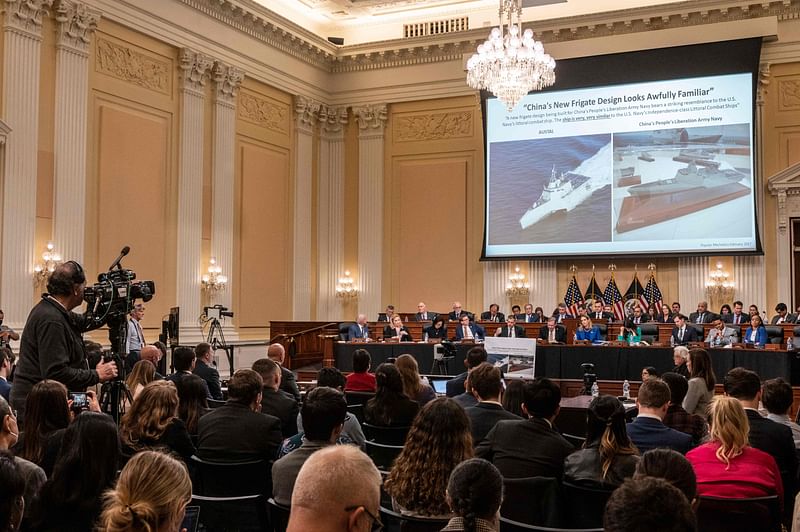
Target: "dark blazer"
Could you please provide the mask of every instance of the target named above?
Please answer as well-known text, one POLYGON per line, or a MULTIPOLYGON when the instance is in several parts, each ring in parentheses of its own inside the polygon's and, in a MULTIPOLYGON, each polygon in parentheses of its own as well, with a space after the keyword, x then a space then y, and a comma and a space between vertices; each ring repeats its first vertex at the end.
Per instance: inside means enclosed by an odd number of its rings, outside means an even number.
MULTIPOLYGON (((469 326, 473 336, 476 339, 485 339, 485 331, 482 326, 472 323, 469 326)), ((463 328, 459 323, 455 328, 455 337, 457 341, 463 340, 463 328)))
MULTIPOLYGON (((562 343, 566 343, 566 329, 562 326, 556 325, 555 331, 555 337, 558 342, 562 343)), ((545 324, 545 326, 541 327, 539 333, 539 338, 543 340, 547 341, 549 335, 548 328, 545 324)))
MULTIPOLYGON (((787 313, 784 320, 785 323, 795 323, 796 321, 796 316, 790 313, 787 313)), ((771 318, 770 324, 777 324, 777 320, 781 317, 777 314, 771 318)))
MULTIPOLYGON (((397 336, 397 332, 393 327, 388 326, 384 328, 383 335, 384 338, 391 338, 397 336)), ((401 336, 402 336, 401 341, 413 341, 413 338, 407 328, 404 325, 401 329, 401 336), (404 336, 402 333, 403 332, 407 333, 404 336)))
MULTIPOLYGON (((705 311, 703 314, 702 319, 699 323, 711 323, 716 316, 713 312, 705 311)), ((694 323, 698 323, 698 322, 699 312, 694 312, 689 315, 688 322, 694 323)))
POLYGON ((191 438, 183 421, 178 418, 173 418, 160 438, 156 440, 148 439, 142 439, 134 446, 123 443, 122 448, 123 459, 127 459, 133 456, 137 451, 162 447, 167 449, 171 452, 180 456, 184 461, 188 463, 192 455, 195 454, 195 447, 192 442, 191 438))
POLYGON ((357 324, 352 324, 348 329, 348 340, 351 340, 355 338, 369 338, 369 330, 367 325, 364 325, 364 332, 362 336, 361 327, 357 324))
POLYGON ((691 342, 703 341, 698 336, 697 330, 687 322, 682 341, 679 337, 679 327, 673 327, 672 336, 674 340, 675 345, 684 345, 691 342))
POLYGON ((745 410, 750 425, 749 440, 750 445, 771 455, 775 459, 782 478, 787 501, 793 501, 797 486, 798 458, 794 446, 791 428, 763 417, 757 411, 750 409, 745 410))
POLYGON ((464 393, 465 391, 465 383, 468 373, 464 372, 454 377, 446 382, 446 396, 452 398, 464 393))
POLYGON ((386 426, 410 426, 419 410, 419 403, 403 396, 399 401, 395 401, 388 410, 388 421, 377 417, 376 409, 378 399, 374 397, 368 401, 364 408, 364 418, 367 423, 375 425, 386 426))
POLYGON ((198 360, 192 373, 201 377, 206 382, 210 399, 222 400, 222 394, 219 373, 214 367, 209 366, 202 361, 198 360))
POLYGON ((606 312, 601 312, 599 318, 595 312, 591 312, 587 314, 591 320, 596 321, 596 320, 603 321, 613 320, 615 318, 614 314, 606 312))
POLYGON ((574 319, 573 315, 567 313, 563 315, 557 313, 553 316, 557 319, 556 320, 557 323, 561 323, 563 319, 574 319))
POLYGON ((478 405, 478 401, 473 394, 465 391, 462 393, 452 398, 456 402, 464 408, 464 409, 478 405))
POLYGON ((691 449, 691 435, 680 432, 670 428, 665 425, 659 420, 647 417, 637 416, 632 423, 627 424, 627 433, 631 440, 642 453, 655 448, 669 448, 684 454, 691 449))
MULTIPOLYGON (((764 345, 766 344, 768 339, 765 327, 761 326, 756 329, 756 337, 755 344, 764 345)), ((752 332, 752 327, 748 327, 742 339, 742 342, 748 344, 752 344, 751 336, 752 332)))
POLYGON ((438 314, 434 312, 426 311, 427 317, 427 319, 425 320, 422 319, 422 315, 419 312, 415 314, 415 321, 433 321, 438 317, 438 314))
POLYGON ((657 318, 656 321, 660 323, 673 323, 674 321, 674 316, 671 314, 665 318, 663 314, 659 313, 657 318))
MULTIPOLYGON (((521 326, 515 324, 514 329, 515 333, 515 337, 522 338, 526 337, 525 329, 521 326)), ((505 325, 500 328, 500 332, 499 337, 509 337, 509 329, 507 325, 505 325)))
MULTIPOLYGON (((750 324, 750 316, 744 312, 740 314, 740 318, 738 323, 739 325, 744 324, 750 324)), ((735 319, 734 321, 735 315, 732 313, 721 316, 722 321, 726 323, 730 323, 735 324, 735 319)))
POLYGON ((289 369, 281 365, 281 383, 279 389, 293 396, 297 402, 300 402, 301 398, 300 392, 296 382, 295 374, 289 369))
POLYGON ((473 446, 477 446, 494 427, 498 421, 505 420, 516 420, 523 419, 507 411, 500 405, 484 402, 478 402, 475 406, 467 407, 465 411, 470 421, 471 430, 473 439, 473 446))
POLYGON ((564 459, 576 449, 552 428, 546 420, 537 418, 526 419, 499 421, 476 448, 476 456, 490 461, 497 467, 504 478, 521 478, 539 476, 560 478, 562 476, 564 459))
POLYGON ((0 378, 0 396, 4 397, 8 402, 11 388, 11 384, 9 384, 7 380, 3 378, 0 378))
POLYGON ((225 405, 214 409, 199 419, 197 454, 201 459, 217 461, 237 461, 263 459, 274 460, 282 440, 280 420, 273 416, 252 411, 249 406, 229 400, 225 405))
MULTIPOLYGON (((646 323, 650 321, 650 317, 646 314, 641 314, 639 323, 646 323)), ((632 316, 628 319, 630 319, 631 323, 634 323, 635 318, 636 317, 632 316)))
MULTIPOLYGON (((173 382, 177 386, 178 382, 185 378, 193 373, 182 371, 174 373, 165 377, 165 380, 173 382)), ((206 389, 206 393, 207 397, 211 397, 208 384, 204 378, 204 385, 206 389)))
MULTIPOLYGON (((448 319, 451 321, 458 321, 460 320, 460 316, 456 316, 455 312, 452 311, 448 313, 448 319)), ((472 322, 474 319, 474 315, 470 312, 462 309, 461 314, 467 314, 472 322)))
POLYGON ((299 405, 292 395, 283 391, 265 387, 262 390, 262 413, 277 417, 281 422, 281 431, 284 439, 293 436, 298 432, 297 427, 297 417, 299 410, 299 405))
POLYGON ((529 318, 527 314, 517 314, 516 317, 518 321, 529 323, 539 322, 540 320, 540 316, 536 313, 532 313, 529 318))
POLYGON ((496 314, 494 319, 492 319, 490 311, 486 311, 481 313, 481 320, 486 321, 492 321, 498 323, 505 322, 505 315, 499 312, 496 314))
POLYGON ((447 333, 447 327, 444 323, 441 328, 437 329, 432 324, 424 329, 424 334, 428 334, 428 338, 441 338, 445 339, 448 338, 447 333))

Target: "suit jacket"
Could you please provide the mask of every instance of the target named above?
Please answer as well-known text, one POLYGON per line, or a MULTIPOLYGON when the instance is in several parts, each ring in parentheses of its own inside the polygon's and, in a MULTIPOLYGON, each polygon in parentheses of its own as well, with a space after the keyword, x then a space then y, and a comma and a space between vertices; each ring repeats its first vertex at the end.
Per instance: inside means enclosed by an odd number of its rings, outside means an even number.
POLYGON ((599 318, 596 312, 589 312, 588 315, 592 321, 606 321, 614 319, 614 314, 606 312, 601 312, 599 318))
MULTIPOLYGON (((721 318, 723 322, 735 324, 735 314, 731 313, 726 315, 722 315, 721 318)), ((745 313, 741 313, 740 316, 739 321, 737 325, 745 324, 749 324, 750 320, 750 316, 745 313)))
POLYGON ((434 312, 426 311, 427 317, 425 320, 422 319, 422 314, 418 312, 418 313, 415 314, 415 321, 433 321, 438 317, 438 314, 434 312))
POLYGON ((216 461, 238 461, 264 459, 271 460, 275 458, 282 439, 280 420, 273 416, 252 411, 249 406, 228 400, 223 406, 214 409, 199 419, 197 454, 201 459, 216 461))
POLYGON ((464 393, 465 391, 465 383, 468 373, 464 372, 454 377, 446 382, 446 396, 452 398, 464 393))
POLYGON ((299 405, 292 395, 280 390, 264 387, 262 390, 262 408, 261 412, 278 418, 281 423, 281 432, 284 439, 292 436, 297 433, 297 417, 299 410, 299 405))
POLYGON ((587 340, 592 343, 601 342, 602 340, 600 330, 597 326, 592 326, 592 328, 588 331, 580 327, 576 332, 576 340, 587 340))
POLYGON ((428 334, 428 338, 439 338, 446 339, 448 338, 447 333, 447 327, 444 323, 441 328, 437 329, 432 324, 424 329, 424 334, 428 334))
MULTIPOLYGON (((796 316, 792 314, 789 313, 788 312, 784 318, 784 322, 787 323, 795 323, 796 321, 796 316)), ((778 315, 776 315, 771 318, 770 324, 778 324, 778 319, 781 317, 778 315)))
POLYGON ((536 313, 530 314, 530 318, 528 314, 517 314, 516 317, 517 320, 523 322, 530 323, 539 322, 540 320, 540 316, 536 313))
POLYGON ((675 345, 684 345, 690 342, 695 342, 700 341, 697 331, 688 322, 685 327, 684 335, 682 339, 679 338, 679 329, 677 326, 673 328, 672 335, 675 345))
MULTIPOLYGON (((555 330, 555 337, 556 341, 562 343, 566 343, 566 329, 562 326, 556 325, 555 330)), ((548 328, 545 324, 545 326, 541 327, 539 333, 539 338, 546 341, 548 340, 549 334, 548 328)))
POLYGON ((361 327, 357 324, 352 324, 348 329, 348 340, 351 340, 355 338, 369 338, 369 330, 367 325, 364 325, 364 332, 362 335, 361 327))
POLYGON ((492 321, 498 323, 505 322, 505 315, 499 312, 496 314, 494 319, 492 319, 490 311, 486 311, 481 314, 481 321, 492 321))
POLYGON ((304 439, 302 445, 293 451, 277 460, 272 467, 272 496, 277 503, 288 507, 291 505, 291 498, 297 475, 305 462, 311 455, 318 450, 331 444, 324 442, 312 441, 304 439))
MULTIPOLYGON (((765 327, 762 326, 757 328, 756 335, 755 344, 761 345, 765 345, 768 339, 765 327)), ((745 344, 746 343, 752 344, 754 342, 751 339, 752 327, 748 327, 742 340, 745 344)))
POLYGON ((739 329, 725 326, 721 332, 714 328, 710 330, 705 342, 712 343, 715 338, 721 334, 721 341, 723 345, 734 343, 738 341, 739 329))
MULTIPOLYGON (((514 333, 516 338, 525 338, 526 334, 525 330, 522 326, 516 325, 514 327, 514 333)), ((500 328, 500 332, 499 337, 509 337, 509 328, 506 324, 500 328)))
POLYGON ((647 451, 656 448, 670 448, 684 454, 690 450, 692 438, 691 435, 677 431, 666 426, 662 421, 647 417, 637 416, 632 423, 627 424, 627 433, 631 440, 637 447, 642 454, 647 451))
POLYGON ((301 398, 300 392, 296 382, 295 374, 287 368, 281 365, 281 379, 280 390, 286 392, 295 398, 296 402, 300 402, 301 398))
POLYGON ((798 458, 795 450, 791 428, 763 417, 756 411, 749 408, 745 410, 750 425, 749 442, 751 446, 772 455, 776 462, 782 478, 786 497, 793 501, 797 484, 798 458))
POLYGON ((8 401, 9 401, 9 397, 11 388, 11 384, 4 378, 0 378, 0 395, 8 401))
POLYGON ((465 411, 470 421, 471 430, 473 439, 473 446, 477 446, 500 420, 518 420, 523 419, 507 411, 500 405, 494 403, 482 402, 478 402, 475 406, 467 407, 465 411))
MULTIPOLYGON (((173 382, 177 386, 179 382, 185 378, 193 373, 182 371, 180 371, 167 376, 165 380, 173 382)), ((204 385, 206 389, 206 393, 207 397, 211 397, 208 385, 204 378, 204 385)))
MULTIPOLYGON (((455 312, 452 311, 448 313, 448 319, 451 321, 459 321, 460 319, 460 315, 456 316, 455 312)), ((470 320, 473 321, 475 316, 471 313, 467 311, 462 309, 461 314, 466 314, 470 316, 470 320)))
POLYGON ((491 461, 500 471, 504 478, 521 478, 539 476, 560 478, 563 473, 564 459, 574 451, 574 447, 552 428, 546 420, 538 418, 499 421, 476 448, 476 456, 491 461))
POLYGON ((674 321, 674 316, 671 314, 665 318, 663 314, 659 313, 657 318, 656 321, 660 323, 673 323, 674 321))
POLYGON ((201 377, 207 383, 208 393, 210 398, 216 400, 222 400, 223 398, 221 389, 219 373, 215 368, 204 363, 203 361, 197 360, 195 367, 192 373, 201 377))
MULTIPOLYGON (((397 332, 393 327, 388 326, 384 328, 383 335, 384 338, 391 338, 397 336, 397 332)), ((404 330, 407 334, 402 336, 401 341, 413 341, 413 338, 407 328, 404 325, 401 329, 401 334, 404 330)))
MULTIPOLYGON (((479 325, 472 323, 468 326, 472 332, 473 337, 476 339, 485 339, 485 330, 479 325)), ((463 339, 463 328, 460 324, 456 326, 455 331, 456 335, 455 336, 456 340, 459 341, 463 339)))
MULTIPOLYGON (((716 316, 713 312, 705 311, 703 314, 702 319, 699 323, 711 323, 716 316)), ((688 321, 692 323, 698 323, 698 319, 700 313, 694 312, 689 315, 688 321)))
POLYGON ((464 408, 464 409, 478 405, 478 401, 473 394, 465 391, 462 393, 452 398, 456 402, 464 408))
POLYGON ((574 319, 573 315, 567 313, 563 315, 557 313, 553 316, 557 319, 556 320, 557 323, 561 323, 563 319, 574 319))
MULTIPOLYGON (((640 319, 639 324, 644 323, 646 323, 650 321, 650 317, 646 314, 642 314, 639 318, 640 319)), ((632 316, 630 318, 631 323, 637 324, 634 322, 635 318, 636 317, 632 316)))

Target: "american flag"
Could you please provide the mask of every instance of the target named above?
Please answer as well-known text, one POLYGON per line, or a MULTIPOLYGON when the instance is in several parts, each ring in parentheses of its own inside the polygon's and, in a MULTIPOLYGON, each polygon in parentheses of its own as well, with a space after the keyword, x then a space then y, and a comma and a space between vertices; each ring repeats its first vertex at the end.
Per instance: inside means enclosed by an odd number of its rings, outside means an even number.
POLYGON ((591 280, 589 284, 585 293, 583 300, 587 302, 589 301, 602 300, 603 298, 603 293, 600 289, 596 281, 595 274, 593 273, 591 280))
POLYGON ((633 299, 638 300, 643 308, 646 309, 649 305, 644 295, 644 290, 638 278, 638 272, 635 272, 634 277, 630 285, 625 294, 624 299, 626 301, 633 299))
POLYGON ((613 272, 612 272, 610 281, 608 283, 603 295, 604 302, 612 306, 616 319, 620 320, 624 319, 624 305, 621 294, 616 284, 613 272))
POLYGON ((579 288, 575 275, 573 275, 565 294, 564 301, 571 315, 577 316, 578 307, 584 303, 582 293, 579 288))
POLYGON ((643 296, 648 305, 656 305, 656 309, 660 311, 660 309, 663 304, 663 300, 661 292, 656 282, 653 271, 651 273, 643 293, 643 296))

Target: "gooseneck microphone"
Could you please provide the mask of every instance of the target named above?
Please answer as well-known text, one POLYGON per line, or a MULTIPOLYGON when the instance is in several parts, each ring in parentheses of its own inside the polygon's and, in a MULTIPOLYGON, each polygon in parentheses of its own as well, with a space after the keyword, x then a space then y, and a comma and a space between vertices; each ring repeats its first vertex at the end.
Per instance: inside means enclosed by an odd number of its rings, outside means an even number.
POLYGON ((121 262, 122 258, 126 256, 130 251, 130 246, 124 246, 120 252, 120 254, 111 265, 108 269, 110 271, 117 267, 120 269, 122 269, 120 262, 121 262))

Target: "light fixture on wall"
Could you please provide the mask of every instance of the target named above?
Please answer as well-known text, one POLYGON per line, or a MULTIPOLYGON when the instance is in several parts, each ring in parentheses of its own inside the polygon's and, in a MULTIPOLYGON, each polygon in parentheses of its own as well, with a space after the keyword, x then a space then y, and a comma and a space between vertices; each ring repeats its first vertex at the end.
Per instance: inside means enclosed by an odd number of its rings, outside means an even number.
POLYGON ((506 286, 506 293, 509 297, 529 295, 529 285, 524 274, 520 272, 518 265, 515 269, 514 273, 510 274, 506 286))
POLYGON ((37 286, 45 284, 49 278, 50 274, 54 271, 56 267, 62 263, 62 256, 54 251, 54 244, 51 242, 47 242, 46 249, 42 254, 42 262, 35 264, 33 269, 34 281, 37 286))
POLYGON ((521 19, 522 13, 522 0, 499 0, 499 26, 492 29, 488 39, 482 44, 478 46, 477 51, 467 62, 467 85, 478 90, 488 90, 506 105, 509 112, 513 110, 519 100, 532 90, 540 90, 555 83, 555 60, 545 52, 542 43, 534 39, 531 28, 522 31, 521 19))
POLYGON ((203 289, 212 295, 218 291, 224 290, 228 280, 226 276, 222 274, 222 268, 217 263, 215 258, 211 257, 209 261, 209 266, 207 270, 208 273, 203 275, 201 279, 203 289))
POLYGON ((735 288, 735 283, 729 279, 729 273, 724 270, 721 262, 716 262, 716 269, 711 271, 705 285, 706 293, 710 299, 727 302, 733 299, 735 288))
POLYGON ((344 299, 353 299, 358 297, 358 290, 349 270, 344 271, 344 277, 339 278, 335 288, 336 292, 336 297, 344 299))

